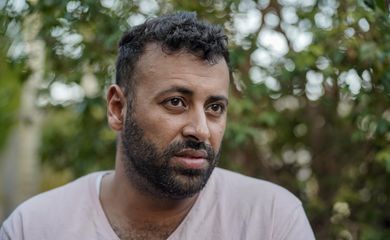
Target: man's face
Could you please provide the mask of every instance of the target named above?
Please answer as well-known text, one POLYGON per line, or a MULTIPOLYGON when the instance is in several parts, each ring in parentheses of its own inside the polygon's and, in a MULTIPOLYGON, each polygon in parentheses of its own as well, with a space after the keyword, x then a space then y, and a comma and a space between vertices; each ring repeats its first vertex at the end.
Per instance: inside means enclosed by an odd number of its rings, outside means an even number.
POLYGON ((188 53, 181 53, 170 55, 163 53, 157 44, 149 44, 137 64, 134 77, 136 84, 133 101, 129 101, 122 136, 122 142, 125 158, 123 162, 127 176, 136 187, 157 196, 178 199, 192 196, 201 190, 205 185, 217 162, 221 143, 225 128, 229 80, 228 66, 222 57, 214 66, 188 53))

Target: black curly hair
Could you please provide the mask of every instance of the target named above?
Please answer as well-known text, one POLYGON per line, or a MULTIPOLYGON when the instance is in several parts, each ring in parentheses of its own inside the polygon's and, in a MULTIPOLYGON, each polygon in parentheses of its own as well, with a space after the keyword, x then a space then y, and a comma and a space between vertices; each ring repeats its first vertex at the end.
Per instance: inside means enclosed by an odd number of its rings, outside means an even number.
POLYGON ((123 88, 125 95, 130 96, 129 100, 133 98, 135 84, 132 78, 135 66, 140 57, 144 52, 146 44, 154 42, 159 44, 164 52, 168 54, 173 54, 184 50, 206 61, 210 64, 215 64, 219 59, 224 58, 227 64, 229 64, 229 53, 227 47, 227 37, 220 26, 214 25, 197 20, 196 13, 190 12, 179 12, 147 20, 146 22, 131 29, 123 35, 119 43, 119 53, 116 65, 116 84, 123 88))

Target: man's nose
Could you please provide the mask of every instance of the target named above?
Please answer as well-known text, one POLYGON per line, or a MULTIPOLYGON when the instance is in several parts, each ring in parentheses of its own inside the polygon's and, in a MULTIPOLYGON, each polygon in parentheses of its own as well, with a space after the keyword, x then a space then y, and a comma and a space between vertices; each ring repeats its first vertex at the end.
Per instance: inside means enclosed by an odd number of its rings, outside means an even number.
POLYGON ((207 117, 205 111, 203 109, 195 111, 188 115, 188 120, 186 125, 184 126, 183 131, 183 136, 192 138, 200 142, 206 142, 207 144, 209 137, 210 139, 210 132, 208 124, 207 117))

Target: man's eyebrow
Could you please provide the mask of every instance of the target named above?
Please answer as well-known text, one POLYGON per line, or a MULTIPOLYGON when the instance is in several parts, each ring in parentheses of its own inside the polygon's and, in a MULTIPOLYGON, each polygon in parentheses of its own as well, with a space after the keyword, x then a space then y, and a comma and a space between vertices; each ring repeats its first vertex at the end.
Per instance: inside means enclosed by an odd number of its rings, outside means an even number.
POLYGON ((214 102, 221 101, 225 102, 226 105, 228 105, 228 100, 225 96, 219 95, 215 95, 217 96, 211 96, 208 98, 208 102, 214 102))
POLYGON ((187 88, 178 86, 174 86, 170 88, 162 91, 157 94, 158 96, 165 95, 165 94, 172 93, 176 92, 181 93, 185 95, 193 95, 193 91, 187 88))
MULTIPOLYGON (((160 96, 171 93, 175 93, 177 92, 186 95, 193 95, 194 93, 193 91, 187 88, 179 86, 174 86, 170 88, 159 92, 156 96, 160 96)), ((225 96, 221 95, 214 95, 209 97, 208 96, 207 102, 212 102, 221 101, 225 102, 226 105, 228 105, 228 100, 225 96)))

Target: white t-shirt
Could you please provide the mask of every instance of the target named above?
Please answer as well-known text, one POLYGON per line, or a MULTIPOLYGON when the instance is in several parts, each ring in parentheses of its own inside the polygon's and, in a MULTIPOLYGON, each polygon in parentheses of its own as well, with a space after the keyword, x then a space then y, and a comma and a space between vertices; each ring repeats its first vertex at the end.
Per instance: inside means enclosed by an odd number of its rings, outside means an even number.
MULTIPOLYGON (((205 187, 201 192, 196 202, 186 217, 167 240, 175 240, 198 239, 223 240, 253 239, 266 240, 310 240, 315 238, 300 201, 288 191, 272 183, 248 177, 222 169, 216 168, 205 187)), ((119 239, 111 227, 106 217, 99 200, 99 193, 100 179, 104 172, 98 172, 83 177, 73 182, 58 188, 36 196, 20 205, 3 224, 0 230, 0 240, 50 240, 54 239, 113 240, 119 239)))

